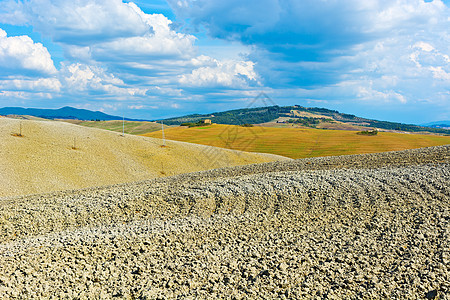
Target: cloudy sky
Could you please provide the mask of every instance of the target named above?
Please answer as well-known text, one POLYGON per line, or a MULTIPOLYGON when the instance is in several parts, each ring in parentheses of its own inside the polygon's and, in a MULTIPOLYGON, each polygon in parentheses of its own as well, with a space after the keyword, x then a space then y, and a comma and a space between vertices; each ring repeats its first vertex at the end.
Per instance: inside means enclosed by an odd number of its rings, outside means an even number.
POLYGON ((0 107, 11 106, 54 108, 69 106, 103 111, 110 114, 147 119, 219 111, 257 105, 252 100, 263 92, 271 98, 266 104, 324 107, 371 118, 417 124, 440 120, 450 120, 450 0, 226 0, 140 0, 132 2, 116 0, 0 0, 0 107))

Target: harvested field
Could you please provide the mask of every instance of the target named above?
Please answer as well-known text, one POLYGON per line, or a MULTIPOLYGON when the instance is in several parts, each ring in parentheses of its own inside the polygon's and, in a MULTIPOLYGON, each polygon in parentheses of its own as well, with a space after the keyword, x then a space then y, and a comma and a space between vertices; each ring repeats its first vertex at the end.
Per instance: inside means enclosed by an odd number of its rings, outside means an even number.
MULTIPOLYGON (((161 130, 161 124, 155 122, 139 121, 124 121, 119 120, 107 121, 92 121, 70 120, 60 120, 62 121, 74 124, 88 127, 108 130, 122 133, 124 129, 124 132, 128 134, 140 135, 152 132, 161 130)), ((164 126, 165 129, 168 126, 164 126)))
POLYGON ((137 181, 215 168, 273 161, 288 158, 272 155, 243 152, 173 141, 166 141, 166 147, 162 147, 163 141, 159 139, 128 135, 122 136, 116 132, 78 126, 64 122, 19 120, 6 118, 0 118, 0 197, 42 193, 60 190, 75 189, 137 181), (22 137, 17 136, 21 129, 22 137))
POLYGON ((68 192, 0 199, 0 294, 5 298, 105 298, 128 299, 218 298, 355 299, 449 299, 450 289, 450 184, 450 145, 422 149, 376 154, 318 158, 253 165, 206 171, 140 182, 68 192))
MULTIPOLYGON (((253 127, 214 124, 209 126, 188 128, 181 126, 168 128, 165 132, 166 138, 174 140, 219 147, 237 150, 243 150, 251 152, 276 154, 295 159, 313 157, 360 154, 385 152, 444 145, 450 144, 450 136, 427 135, 421 134, 404 134, 388 132, 380 132, 375 136, 362 136, 353 131, 298 128, 278 128, 257 126, 253 127)), ((160 137, 162 132, 154 132, 143 135, 150 137, 160 137)))

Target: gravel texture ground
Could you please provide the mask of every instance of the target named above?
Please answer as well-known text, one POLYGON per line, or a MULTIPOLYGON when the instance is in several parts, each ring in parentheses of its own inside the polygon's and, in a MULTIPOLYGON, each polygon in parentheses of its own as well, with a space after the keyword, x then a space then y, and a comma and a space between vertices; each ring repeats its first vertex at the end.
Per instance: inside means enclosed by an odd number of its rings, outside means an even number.
POLYGON ((0 294, 2 299, 59 298, 76 299, 208 299, 212 298, 247 299, 450 299, 450 145, 437 147, 377 154, 333 157, 269 163, 206 171, 128 184, 32 196, 0 199, 0 294))

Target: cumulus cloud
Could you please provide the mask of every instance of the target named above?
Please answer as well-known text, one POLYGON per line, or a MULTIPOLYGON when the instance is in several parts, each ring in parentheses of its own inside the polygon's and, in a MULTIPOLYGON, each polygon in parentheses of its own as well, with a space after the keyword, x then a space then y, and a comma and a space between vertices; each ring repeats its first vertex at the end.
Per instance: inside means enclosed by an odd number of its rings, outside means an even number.
POLYGON ((254 63, 250 61, 219 61, 203 56, 193 60, 193 64, 199 65, 203 62, 206 66, 195 69, 189 74, 181 75, 179 81, 181 85, 191 87, 212 87, 243 88, 249 86, 249 84, 258 84, 258 77, 253 68, 254 63))
POLYGON ((373 87, 358 86, 357 96, 362 100, 389 102, 393 100, 396 100, 402 103, 406 103, 407 102, 406 98, 402 95, 392 90, 383 91, 379 91, 372 88, 373 87))
POLYGON ((24 104, 26 100, 32 99, 36 100, 41 99, 51 99, 55 96, 54 95, 53 93, 34 92, 26 91, 6 91, 0 90, 0 99, 3 99, 2 98, 7 100, 9 104, 11 104, 11 100, 17 101, 18 99, 22 105, 24 104))
POLYGON ((166 17, 160 14, 146 14, 131 2, 129 5, 152 30, 142 35, 133 37, 120 38, 110 42, 104 43, 96 44, 91 47, 91 53, 94 59, 99 60, 109 60, 130 61, 151 62, 156 59, 189 59, 196 53, 196 48, 194 47, 195 37, 187 34, 178 33, 171 29, 172 22, 166 17))
MULTIPOLYGON (((14 8, 10 1, 8 12, 2 13, 6 16, 14 11, 17 13, 21 12, 22 17, 20 23, 26 22, 45 35, 51 37, 56 42, 74 45, 88 45, 93 42, 106 41, 122 37, 138 36, 148 31, 149 27, 135 11, 130 5, 119 0, 77 0, 73 1, 57 0, 25 0, 16 2, 14 8)), ((14 24, 14 20, 8 19, 9 23, 14 24)))
POLYGON ((25 90, 35 92, 33 93, 40 92, 51 92, 56 93, 60 92, 62 86, 60 82, 57 78, 40 78, 36 79, 18 79, 0 80, 0 90, 17 91, 21 91, 25 90))
POLYGON ((8 37, 4 30, 0 29, 0 76, 20 75, 37 76, 56 74, 56 69, 54 66, 53 61, 47 49, 41 43, 34 43, 30 37, 26 36, 20 36, 8 37))
POLYGON ((71 94, 82 94, 87 93, 110 96, 145 96, 147 91, 146 89, 136 88, 132 88, 124 84, 124 83, 121 79, 117 78, 112 74, 105 72, 102 68, 98 67, 75 63, 76 64, 64 65, 61 71, 61 80, 63 81, 65 89, 69 90, 71 94))
POLYGON ((3 0, 1 1, 0 2, 0 19, 2 23, 9 24, 18 25, 22 25, 27 23, 27 19, 23 5, 21 2, 17 2, 13 0, 3 0))
POLYGON ((145 14, 135 3, 125 3, 120 0, 80 0, 72 1, 58 0, 54 1, 46 0, 26 0, 15 2, 9 1, 8 11, 5 7, 0 15, 14 25, 14 19, 6 16, 20 12, 22 16, 20 22, 30 24, 36 31, 40 32, 45 36, 51 37, 53 41, 61 45, 69 58, 86 62, 90 60, 103 61, 133 61, 148 62, 155 59, 168 58, 175 58, 190 59, 196 52, 194 45, 195 37, 187 34, 178 33, 171 29, 171 21, 166 17, 160 14, 145 14), (15 3, 15 7, 10 3, 15 3))
POLYGON ((440 79, 447 82, 448 83, 450 83, 450 73, 448 73, 444 70, 442 66, 438 67, 429 67, 429 68, 432 72, 433 73, 433 77, 437 79, 440 79))

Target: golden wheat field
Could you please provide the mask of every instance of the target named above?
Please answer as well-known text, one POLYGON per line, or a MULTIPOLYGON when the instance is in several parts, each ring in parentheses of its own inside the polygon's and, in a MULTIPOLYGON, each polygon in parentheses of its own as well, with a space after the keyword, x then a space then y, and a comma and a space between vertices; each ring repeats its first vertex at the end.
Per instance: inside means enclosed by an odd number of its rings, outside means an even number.
MULTIPOLYGON (((274 154, 285 156, 293 159, 312 157, 357 154, 372 153, 402 150, 450 144, 450 136, 444 136, 417 134, 406 134, 386 132, 380 132, 375 136, 369 136, 359 135, 354 131, 293 128, 247 127, 214 124, 208 126, 191 128, 185 127, 172 127, 165 130, 165 137, 168 139, 231 149, 274 154)), ((148 137, 162 137, 162 131, 144 134, 148 137)))

